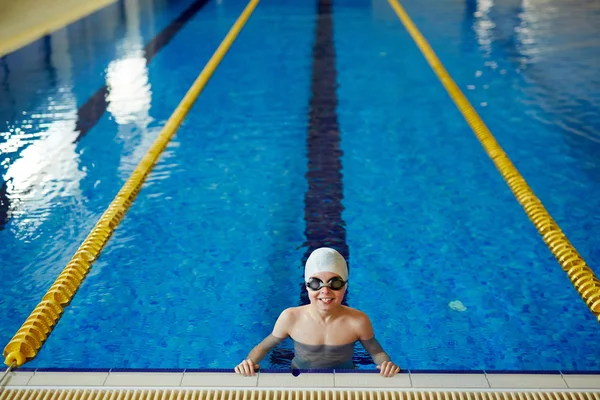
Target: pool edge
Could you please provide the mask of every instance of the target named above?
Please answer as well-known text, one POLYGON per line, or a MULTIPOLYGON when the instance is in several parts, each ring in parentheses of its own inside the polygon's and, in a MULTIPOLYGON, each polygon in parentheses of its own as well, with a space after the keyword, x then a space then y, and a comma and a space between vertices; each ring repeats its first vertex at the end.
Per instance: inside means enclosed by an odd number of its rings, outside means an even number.
POLYGON ((13 389, 26 390, 73 390, 77 389, 109 391, 114 390, 215 390, 224 390, 237 391, 244 390, 263 391, 278 390, 329 391, 382 391, 399 392, 438 391, 458 393, 487 392, 529 392, 533 391, 556 392, 579 392, 583 391, 600 392, 600 374, 526 373, 442 373, 405 372, 390 378, 385 378, 376 373, 334 373, 330 372, 312 373, 305 373, 295 376, 290 373, 259 372, 254 377, 243 377, 230 372, 137 372, 91 371, 83 372, 15 371, 10 373, 9 379, 0 388, 0 399, 3 390, 13 389))

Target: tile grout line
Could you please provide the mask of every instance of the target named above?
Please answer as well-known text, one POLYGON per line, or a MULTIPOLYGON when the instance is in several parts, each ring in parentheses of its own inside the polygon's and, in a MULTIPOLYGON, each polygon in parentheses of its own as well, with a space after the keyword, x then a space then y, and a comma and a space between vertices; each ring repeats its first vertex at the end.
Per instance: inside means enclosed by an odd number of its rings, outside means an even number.
POLYGON ((491 388, 492 388, 491 383, 489 380, 488 375, 486 371, 487 370, 483 370, 484 377, 487 383, 488 383, 488 387, 491 388))
POLYGON ((109 378, 112 373, 112 369, 113 368, 109 369, 108 373, 102 385, 103 387, 106 386, 107 382, 109 378))
POLYGON ((336 373, 334 369, 333 374, 333 387, 335 388, 337 387, 336 382, 336 373))
POLYGON ((34 370, 32 374, 29 378, 25 384, 25 386, 29 386, 31 381, 36 374, 37 373, 37 369, 35 370, 34 370))
POLYGON ((562 372, 562 370, 558 371, 560 372, 561 377, 567 388, 571 389, 569 385, 562 372))
POLYGON ((105 386, 107 381, 110 374, 110 370, 109 370, 106 375, 106 377, 105 377, 103 382, 102 382, 101 386, 105 386))

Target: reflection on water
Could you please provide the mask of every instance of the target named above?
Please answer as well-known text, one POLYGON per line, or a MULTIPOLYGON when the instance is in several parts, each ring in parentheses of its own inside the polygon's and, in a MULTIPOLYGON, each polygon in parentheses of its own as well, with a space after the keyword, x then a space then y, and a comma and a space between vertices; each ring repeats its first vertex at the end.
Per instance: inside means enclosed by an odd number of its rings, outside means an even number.
POLYGON ((126 0, 124 4, 126 16, 127 33, 124 39, 118 44, 118 59, 110 63, 107 69, 107 85, 109 89, 108 100, 108 110, 118 124, 138 123, 145 127, 149 119, 148 113, 151 102, 151 91, 143 48, 144 44, 140 33, 139 8, 138 0, 126 0))
POLYGON ((126 16, 127 33, 118 46, 118 59, 110 63, 107 70, 108 102, 108 110, 118 124, 118 137, 124 147, 120 160, 119 170, 123 180, 127 179, 132 170, 151 145, 155 137, 154 133, 148 130, 148 126, 153 120, 149 113, 152 100, 152 95, 147 66, 148 60, 140 30, 140 9, 139 0, 126 0, 124 4, 126 16))
POLYGON ((522 5, 523 7, 522 11, 518 15, 520 23, 514 28, 516 39, 516 46, 521 54, 525 55, 519 60, 523 66, 528 62, 528 58, 533 60, 535 54, 540 50, 536 48, 535 43, 534 33, 530 27, 530 24, 535 23, 535 13, 532 9, 532 5, 527 1, 523 1, 522 5))
POLYGON ((527 103, 531 117, 548 126, 562 131, 570 145, 576 146, 576 152, 581 152, 579 138, 600 144, 600 116, 596 111, 600 105, 600 97, 593 93, 600 93, 600 77, 591 66, 600 63, 600 40, 596 39, 600 29, 600 4, 578 0, 570 0, 563 2, 549 2, 538 0, 509 0, 495 3, 491 0, 465 0, 465 24, 475 37, 480 51, 488 60, 485 65, 495 70, 500 63, 520 73, 524 81, 522 89, 528 99, 527 103))
POLYGON ((141 12, 153 13, 152 6, 146 4, 142 11, 138 0, 126 0, 119 6, 107 11, 106 17, 93 22, 94 36, 105 38, 107 43, 114 42, 113 38, 104 36, 103 31, 116 32, 115 23, 124 21, 125 35, 118 43, 115 59, 106 68, 106 85, 99 95, 83 101, 74 94, 74 75, 81 67, 82 56, 88 64, 94 62, 94 50, 88 53, 82 43, 88 41, 78 29, 88 29, 88 24, 58 31, 31 45, 2 59, 0 95, 0 117, 6 125, 0 125, 0 164, 3 168, 0 195, 0 231, 10 219, 17 217, 12 228, 20 238, 30 237, 47 218, 53 206, 60 205, 60 197, 70 197, 81 200, 80 182, 86 176, 85 169, 79 166, 80 158, 76 144, 82 137, 84 124, 87 133, 103 115, 105 107, 118 125, 118 136, 126 150, 122 153, 120 170, 127 176, 150 145, 153 137, 147 134, 147 127, 152 120, 149 114, 151 102, 151 89, 148 76, 147 63, 140 23, 141 12), (78 62, 72 59, 76 52, 78 62), (116 12, 120 18, 112 18, 116 12))
MULTIPOLYGON (((516 46, 514 50, 522 68, 527 68, 526 76, 535 84, 533 90, 539 99, 539 103, 549 114, 553 115, 552 120, 548 121, 536 114, 532 116, 541 122, 558 126, 566 135, 567 141, 573 141, 573 135, 600 144, 600 117, 597 112, 600 102, 600 97, 593 94, 600 93, 600 80, 595 70, 589 65, 597 65, 600 61, 600 41, 593 39, 600 32, 600 5, 592 3, 570 2, 551 4, 533 0, 523 0, 518 18, 518 23, 514 28, 516 46)), ((571 143, 579 148, 581 144, 571 143)))
POLYGON ((8 165, 3 177, 6 185, 7 213, 7 217, 23 216, 15 219, 11 229, 17 238, 28 240, 34 238, 39 227, 50 215, 52 205, 63 197, 81 197, 79 182, 86 175, 78 167, 78 156, 74 139, 77 135, 74 129, 77 112, 76 101, 72 91, 71 65, 69 49, 69 40, 63 29, 50 37, 52 50, 48 65, 52 68, 57 89, 52 97, 48 98, 45 109, 31 114, 28 119, 24 119, 21 128, 15 128, 7 141, 2 144, 2 155, 23 148, 18 158, 8 165), (38 132, 32 131, 33 126, 38 127, 38 132))
POLYGON ((475 20, 473 27, 480 49, 484 55, 489 57, 491 54, 491 46, 493 39, 493 29, 495 26, 490 17, 490 11, 494 5, 493 0, 481 0, 477 2, 477 8, 474 14, 475 20))
MULTIPOLYGON (((34 154, 49 154, 39 149, 50 140, 57 141, 53 151, 62 151, 52 162, 65 164, 56 168, 73 171, 63 179, 76 179, 72 186, 78 186, 83 175, 75 172, 86 169, 77 166, 82 149, 65 143, 80 142, 108 111, 118 130, 103 135, 124 148, 109 153, 117 157, 121 176, 125 179, 149 147, 157 132, 152 132, 147 128, 153 120, 150 115, 151 93, 147 66, 155 55, 172 40, 186 23, 195 17, 209 0, 172 1, 160 0, 144 1, 126 0, 105 8, 91 16, 5 57, 0 61, 0 174, 5 181, 0 181, 0 231, 12 216, 30 215, 23 206, 26 193, 42 193, 42 198, 35 200, 50 207, 51 197, 45 197, 45 180, 32 181, 23 177, 33 175, 45 166, 32 161, 34 154), (159 33, 154 30, 166 21, 170 22, 159 33), (35 142, 37 147, 29 152, 24 151, 35 142), (53 134, 62 138, 46 139, 53 134), (179 16, 171 15, 172 11, 181 12, 179 16), (155 14, 154 6, 161 9, 155 14)), ((81 158, 88 163, 94 159, 81 158)))
POLYGON ((110 6, 96 13, 94 18, 85 23, 79 22, 62 29, 0 59, 0 177, 0 230, 14 217, 11 230, 17 237, 26 240, 33 238, 37 229, 48 217, 53 207, 60 205, 65 198, 81 200, 80 182, 86 175, 79 165, 80 160, 76 144, 79 100, 74 89, 77 71, 84 70, 94 76, 94 64, 98 53, 105 49, 106 43, 112 43, 118 31, 118 7, 110 6), (92 34, 97 40, 89 40, 92 34))
MULTIPOLYGON (((151 97, 145 61, 143 57, 128 56, 129 57, 114 61, 109 65, 107 73, 107 80, 109 89, 109 93, 108 97, 109 103, 107 110, 112 114, 118 124, 125 124, 147 120, 151 97)), ((141 50, 137 52, 141 55, 141 50)))

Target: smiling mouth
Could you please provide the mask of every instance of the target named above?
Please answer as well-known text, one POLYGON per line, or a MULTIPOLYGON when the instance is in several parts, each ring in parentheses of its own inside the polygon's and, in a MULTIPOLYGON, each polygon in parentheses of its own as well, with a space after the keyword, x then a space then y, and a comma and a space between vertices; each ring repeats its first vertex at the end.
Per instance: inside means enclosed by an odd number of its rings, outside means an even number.
POLYGON ((319 298, 319 300, 326 304, 329 304, 333 302, 333 298, 319 298))

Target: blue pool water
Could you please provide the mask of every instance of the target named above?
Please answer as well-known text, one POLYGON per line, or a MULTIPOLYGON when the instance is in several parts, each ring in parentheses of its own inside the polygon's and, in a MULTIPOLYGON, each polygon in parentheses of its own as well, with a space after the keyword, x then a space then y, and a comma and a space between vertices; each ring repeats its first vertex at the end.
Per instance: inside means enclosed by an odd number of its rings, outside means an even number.
MULTIPOLYGON (((600 370, 600 327, 535 230, 386 0, 334 0, 331 16, 319 14, 318 1, 262 0, 158 163, 140 193, 37 358, 26 366, 53 368, 232 368, 268 333, 282 309, 302 303, 303 256, 315 234, 306 225, 324 218, 307 211, 324 198, 313 199, 315 161, 308 134, 316 125, 339 129, 342 198, 336 233, 347 247, 351 278, 347 302, 370 315, 378 339, 401 368, 416 370, 600 370), (334 53, 312 52, 316 33, 330 17, 333 23, 330 41, 334 53), (313 70, 314 56, 322 65, 335 67, 336 99, 320 89, 331 70, 324 67, 313 70), (337 118, 311 119, 311 111, 336 103, 337 118)), ((0 344, 6 345, 77 249, 141 158, 246 4, 240 0, 180 1, 123 0, 0 59, 0 260, 0 344), (170 28, 174 36, 150 57, 147 44, 170 28), (84 106, 104 86, 107 92, 106 111, 84 106)), ((600 60, 600 7, 594 1, 576 0, 550 4, 539 1, 452 0, 445 2, 406 0, 401 3, 527 181, 592 269, 599 265, 600 195, 600 79, 594 71, 600 60)), ((289 340, 261 363, 262 368, 286 369, 292 357, 289 340)), ((363 369, 375 368, 359 347, 354 361, 363 369)))

